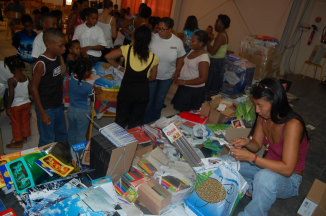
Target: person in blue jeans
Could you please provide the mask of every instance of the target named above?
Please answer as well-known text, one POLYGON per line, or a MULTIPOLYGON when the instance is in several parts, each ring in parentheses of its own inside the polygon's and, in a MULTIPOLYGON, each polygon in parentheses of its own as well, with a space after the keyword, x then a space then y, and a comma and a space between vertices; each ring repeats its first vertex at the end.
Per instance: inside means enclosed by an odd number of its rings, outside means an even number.
POLYGON ((33 76, 30 85, 30 90, 36 106, 35 109, 37 117, 37 124, 40 136, 39 143, 39 147, 55 142, 66 141, 67 139, 67 133, 65 119, 62 104, 63 95, 62 90, 63 82, 62 75, 66 72, 61 70, 61 65, 60 56, 65 53, 65 42, 66 44, 65 36, 61 31, 56 28, 50 28, 44 31, 43 36, 44 43, 46 47, 46 51, 41 55, 38 58, 33 68, 33 76))
POLYGON ((239 138, 228 144, 236 147, 229 150, 236 160, 241 161, 240 168, 240 172, 249 185, 249 190, 245 194, 253 200, 245 207, 244 211, 239 213, 240 216, 247 216, 251 215, 267 216, 269 210, 278 197, 280 199, 285 199, 298 195, 303 173, 305 166, 305 161, 309 145, 305 124, 301 116, 294 112, 289 105, 285 91, 281 83, 277 80, 273 78, 265 78, 253 86, 251 93, 255 102, 257 117, 252 138, 239 138), (257 153, 262 147, 265 144, 265 153, 257 155, 257 153))
POLYGON ((155 81, 149 83, 150 89, 150 97, 146 107, 144 118, 142 123, 145 124, 155 121, 160 118, 165 98, 172 83, 173 79, 177 79, 180 75, 183 64, 184 57, 186 53, 182 41, 171 32, 174 25, 174 20, 168 17, 165 17, 160 20, 157 30, 159 32, 153 35, 151 43, 149 47, 152 52, 158 57, 159 61, 157 76, 155 81))
POLYGON ((91 101, 94 101, 94 94, 101 92, 101 88, 96 88, 96 92, 95 91, 92 85, 85 81, 92 73, 92 62, 89 58, 81 57, 76 60, 70 61, 69 66, 69 76, 68 80, 70 101, 70 105, 68 109, 68 118, 69 124, 68 135, 68 139, 67 139, 70 144, 80 143, 86 141, 86 135, 89 123, 89 120, 86 115, 91 116, 91 108, 90 110, 91 101))

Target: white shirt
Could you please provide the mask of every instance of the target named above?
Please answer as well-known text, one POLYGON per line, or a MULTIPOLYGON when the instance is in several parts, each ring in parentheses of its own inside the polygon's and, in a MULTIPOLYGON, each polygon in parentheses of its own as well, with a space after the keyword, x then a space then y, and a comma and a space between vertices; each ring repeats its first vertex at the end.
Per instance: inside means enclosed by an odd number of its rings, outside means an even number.
POLYGON ((19 82, 15 79, 17 82, 17 84, 14 91, 14 99, 12 103, 11 107, 17 107, 24 104, 29 103, 31 102, 29 98, 29 94, 28 89, 29 80, 28 79, 24 82, 19 82))
MULTIPOLYGON (((86 23, 79 25, 75 30, 72 41, 77 39, 80 43, 81 47, 94 46, 98 46, 98 45, 106 47, 107 46, 106 41, 104 37, 104 33, 102 29, 98 26, 97 25, 90 27, 92 28, 87 27, 86 23)), ((96 57, 100 57, 102 52, 101 51, 93 50, 89 50, 88 49, 87 54, 96 57)))
POLYGON ((9 66, 4 67, 4 61, 0 61, 0 83, 3 84, 4 84, 5 88, 8 88, 8 82, 7 82, 9 78, 13 77, 13 75, 10 71, 8 67, 9 66))
POLYGON ((168 39, 163 39, 159 36, 158 32, 152 36, 152 40, 149 47, 152 52, 157 56, 159 60, 158 71, 156 79, 161 80, 166 80, 171 78, 175 72, 176 68, 176 62, 177 58, 179 58, 185 55, 186 53, 184 49, 183 42, 179 38, 172 34, 172 37, 168 39))
POLYGON ((100 27, 103 30, 106 41, 107 46, 105 47, 108 48, 113 48, 112 31, 112 27, 110 23, 111 23, 113 17, 112 15, 110 20, 109 23, 105 23, 97 22, 97 24, 96 25, 100 27))
MULTIPOLYGON (((195 79, 199 77, 199 63, 204 61, 210 63, 210 61, 209 57, 207 53, 205 53, 193 59, 188 59, 188 57, 185 57, 184 60, 184 64, 181 70, 180 76, 179 79, 186 80, 191 80, 195 79)), ((194 87, 200 87, 205 86, 205 83, 201 83, 203 84, 195 85, 187 85, 185 86, 194 87)), ((192 49, 189 54, 193 51, 192 49)))
POLYGON ((46 47, 43 40, 43 32, 40 32, 42 33, 38 34, 34 40, 33 45, 32 56, 33 58, 37 58, 41 55, 46 51, 46 47))

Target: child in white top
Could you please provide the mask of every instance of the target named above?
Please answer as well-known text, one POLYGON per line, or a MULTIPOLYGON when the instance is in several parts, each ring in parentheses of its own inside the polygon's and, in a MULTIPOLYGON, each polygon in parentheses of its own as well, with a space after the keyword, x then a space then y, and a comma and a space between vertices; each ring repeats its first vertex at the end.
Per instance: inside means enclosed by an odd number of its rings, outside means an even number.
POLYGON ((96 25, 98 20, 98 11, 94 8, 87 8, 82 11, 82 16, 86 16, 86 23, 79 25, 76 29, 72 40, 76 40, 80 41, 81 49, 82 47, 81 54, 82 56, 90 58, 92 61, 93 67, 96 65, 100 58, 102 53, 101 51, 107 46, 103 31, 100 27, 96 25))
POLYGON ((11 120, 13 140, 10 143, 6 145, 6 148, 11 149, 22 149, 23 143, 27 143, 27 137, 31 136, 30 125, 30 111, 31 105, 29 97, 29 93, 28 88, 29 80, 27 76, 23 74, 22 70, 25 66, 23 61, 21 57, 17 55, 13 55, 15 56, 6 57, 4 61, 9 68, 11 72, 14 76, 8 80, 9 92, 7 109, 6 111, 11 120))

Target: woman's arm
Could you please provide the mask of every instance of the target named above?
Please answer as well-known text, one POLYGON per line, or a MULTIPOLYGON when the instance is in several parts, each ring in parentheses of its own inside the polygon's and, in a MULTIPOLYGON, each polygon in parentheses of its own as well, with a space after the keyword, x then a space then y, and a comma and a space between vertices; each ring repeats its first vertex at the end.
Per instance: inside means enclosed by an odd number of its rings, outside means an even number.
POLYGON ((14 99, 14 94, 15 94, 14 90, 17 84, 16 80, 13 78, 9 78, 7 82, 8 82, 9 91, 7 92, 9 92, 8 97, 8 103, 6 108, 6 112, 9 117, 11 113, 11 106, 14 99))
MULTIPOLYGON (((290 177, 293 174, 298 160, 301 134, 302 134, 303 130, 302 124, 296 119, 293 119, 287 122, 284 130, 283 137, 282 161, 277 161, 261 157, 257 157, 256 164, 260 167, 273 171, 286 177, 290 177)), ((255 154, 252 153, 243 149, 231 149, 230 151, 234 156, 237 160, 244 161, 253 161, 255 154)))
POLYGON ((183 44, 184 45, 185 45, 186 39, 185 35, 184 34, 183 32, 180 39, 182 40, 183 44))
POLYGON ((152 66, 154 67, 152 68, 150 73, 149 80, 150 82, 156 80, 157 73, 158 65, 154 65, 156 66, 152 66))
POLYGON ((111 30, 112 38, 116 38, 117 36, 117 34, 116 21, 115 17, 112 17, 111 24, 111 30))
POLYGON ((237 138, 231 143, 229 145, 233 146, 238 149, 242 149, 240 148, 245 147, 250 151, 255 153, 257 152, 262 148, 264 136, 262 124, 261 125, 262 120, 260 116, 258 116, 252 140, 251 140, 248 138, 237 138))
POLYGON ((77 20, 77 14, 73 13, 71 13, 68 18, 67 22, 66 33, 68 36, 74 33, 74 27, 77 20))
POLYGON ((128 26, 133 25, 133 19, 128 19, 130 20, 127 20, 121 23, 121 27, 119 28, 122 28, 124 32, 128 33, 129 35, 133 36, 133 32, 131 32, 128 28, 128 26))
MULTIPOLYGON (((105 56, 105 58, 108 62, 109 63, 114 67, 117 68, 119 66, 118 61, 117 63, 115 59, 120 57, 122 56, 122 52, 120 48, 115 50, 114 50, 109 53, 105 56)), ((120 71, 124 72, 124 68, 123 67, 119 69, 120 71)))
POLYGON ((207 44, 207 50, 211 55, 215 55, 220 48, 222 44, 226 42, 225 40, 225 36, 223 36, 223 33, 221 33, 215 38, 214 43, 213 47, 212 45, 211 47, 210 42, 211 44, 210 40, 207 44))
POLYGON ((178 78, 180 75, 180 73, 184 63, 184 56, 177 58, 176 63, 176 70, 174 75, 173 76, 173 77, 177 76, 178 78))
POLYGON ((198 78, 191 80, 187 80, 177 79, 176 82, 177 85, 197 85, 201 84, 206 83, 208 76, 209 67, 209 63, 207 61, 203 61, 198 64, 199 76, 198 78))

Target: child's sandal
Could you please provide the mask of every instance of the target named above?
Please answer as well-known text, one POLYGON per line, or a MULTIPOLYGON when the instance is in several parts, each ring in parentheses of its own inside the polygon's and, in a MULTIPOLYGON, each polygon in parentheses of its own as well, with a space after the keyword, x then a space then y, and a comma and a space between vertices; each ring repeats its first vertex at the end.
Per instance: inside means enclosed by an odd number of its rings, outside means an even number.
POLYGON ((6 147, 8 149, 22 149, 23 145, 21 141, 20 143, 13 142, 13 140, 9 143, 11 144, 7 144, 6 147))

